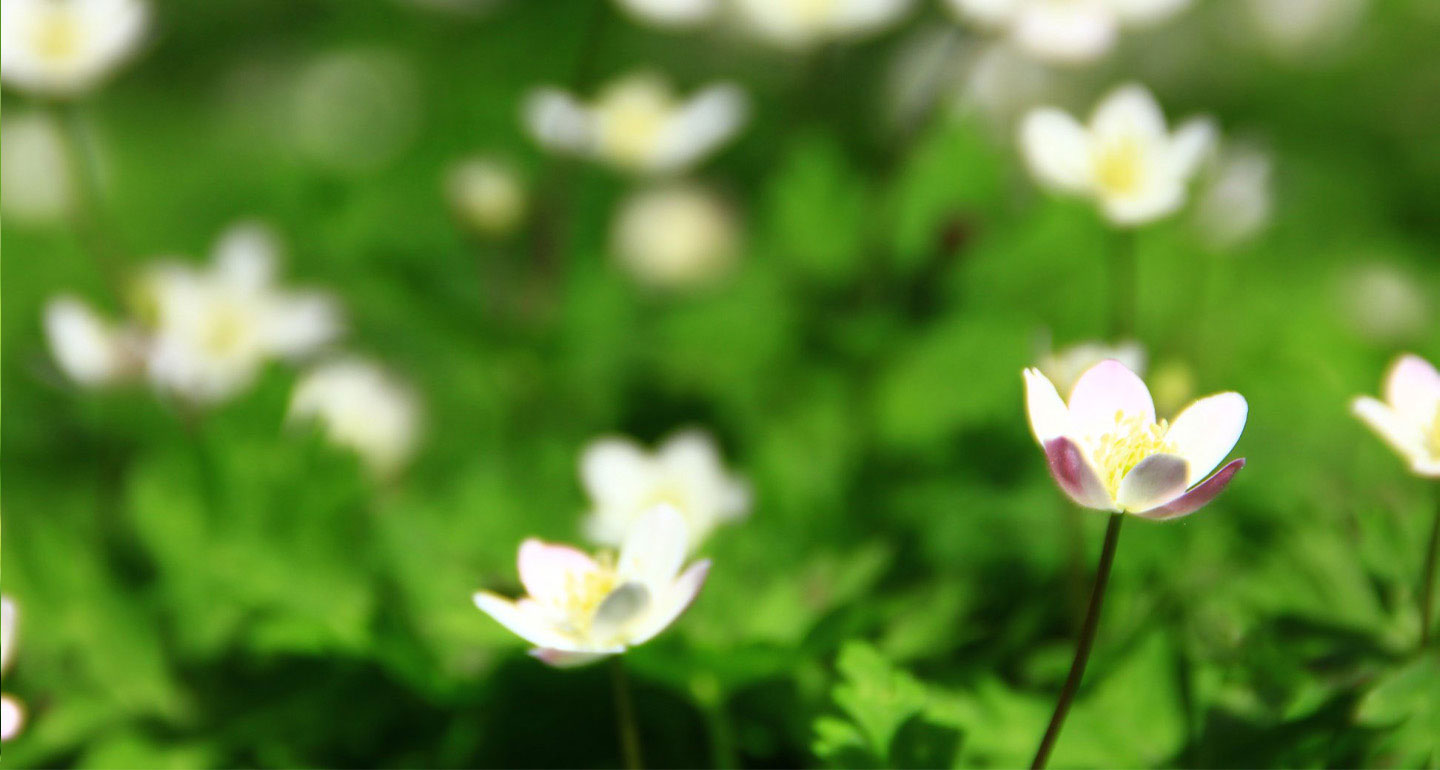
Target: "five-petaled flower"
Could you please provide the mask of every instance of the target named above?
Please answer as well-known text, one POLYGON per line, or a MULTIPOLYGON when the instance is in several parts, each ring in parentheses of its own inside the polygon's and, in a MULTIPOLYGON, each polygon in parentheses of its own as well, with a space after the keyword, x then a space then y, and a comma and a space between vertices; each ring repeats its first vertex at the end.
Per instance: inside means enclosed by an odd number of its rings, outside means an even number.
POLYGON ((617 80, 601 91, 592 104, 584 104, 567 92, 549 86, 536 90, 525 103, 523 118, 531 134, 542 145, 552 150, 597 160, 632 173, 665 174, 687 170, 732 137, 746 120, 747 102, 744 92, 734 84, 724 83, 707 86, 685 101, 677 98, 664 78, 654 73, 644 72, 617 80))
MULTIPOLYGON (((18 617, 15 605, 7 596, 0 599, 0 672, 8 671, 13 658, 18 617)), ((19 703, 8 696, 0 696, 0 716, 3 716, 3 725, 0 725, 0 739, 8 741, 18 733, 24 722, 23 711, 19 703)))
POLYGON ((595 440, 584 449, 579 463, 580 479, 593 506, 583 523, 587 536, 596 543, 614 546, 623 542, 636 522, 659 503, 674 507, 685 519, 692 551, 720 524, 746 516, 752 497, 747 482, 727 472, 714 438, 700 430, 686 430, 669 437, 653 453, 625 437, 606 437, 595 440))
POLYGON ((1162 111, 1148 90, 1138 85, 1126 85, 1110 93, 1096 108, 1087 127, 1065 112, 1051 106, 1034 109, 1025 117, 1020 130, 1020 146, 1036 181, 1056 191, 1093 198, 1111 223, 1132 228, 1167 216, 1183 206, 1190 181, 1214 143, 1217 131, 1209 118, 1192 118, 1170 134, 1162 111))
POLYGON ((582 665, 644 643, 671 625, 695 598, 707 575, 711 562, 702 559, 681 571, 689 547, 685 518, 667 504, 653 509, 632 527, 617 558, 606 552, 594 558, 574 548, 529 538, 521 545, 518 557, 519 578, 529 596, 513 601, 483 590, 473 596, 477 607, 534 646, 530 654, 551 666, 564 667, 582 665))
POLYGON ((1245 464, 1244 458, 1234 460, 1206 479, 1228 454, 1242 433, 1248 412, 1247 401, 1234 391, 1201 398, 1182 411, 1171 424, 1157 418, 1150 392, 1142 380, 1118 361, 1106 360, 1092 367, 1077 382, 1066 404, 1046 377, 1034 368, 1025 370, 1027 409, 1033 433, 1046 452, 1050 471, 1061 489, 1079 505, 1094 509, 1135 514, 1153 520, 1173 519, 1193 513, 1217 496, 1245 464))
POLYGON ((1390 368, 1384 383, 1384 401, 1366 396, 1357 397, 1352 404, 1353 412, 1367 424, 1403 458, 1409 463, 1412 472, 1423 477, 1440 478, 1440 374, 1433 365, 1413 354, 1407 354, 1400 357, 1390 368))
POLYGON ((137 49, 147 26, 148 6, 139 0, 4 0, 0 5, 0 39, 0 73, 6 86, 49 96, 71 96, 93 87, 137 49))

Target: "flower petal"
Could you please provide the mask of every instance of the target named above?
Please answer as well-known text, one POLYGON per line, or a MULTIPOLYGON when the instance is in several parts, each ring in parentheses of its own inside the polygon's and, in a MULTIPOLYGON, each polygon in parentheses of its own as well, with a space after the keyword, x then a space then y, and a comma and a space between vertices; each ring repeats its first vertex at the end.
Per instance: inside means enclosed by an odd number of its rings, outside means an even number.
POLYGON ((1102 99, 1092 116, 1090 126, 1092 141, 1108 142, 1123 137, 1146 143, 1158 142, 1166 138, 1166 125, 1163 113, 1150 91, 1143 86, 1136 84, 1127 84, 1112 91, 1102 99))
POLYGON ((1063 436, 1052 440, 1044 445, 1051 475, 1064 492, 1075 502, 1084 507, 1102 510, 1114 510, 1114 504, 1100 479, 1073 441, 1063 436))
POLYGON ((591 111, 579 103, 568 93, 554 87, 543 87, 533 91, 526 100, 522 111, 523 123, 537 143, 548 149, 574 153, 580 153, 588 151, 593 141, 594 129, 591 111))
POLYGON ((1070 433, 1071 424, 1068 409, 1049 379, 1036 368, 1027 368, 1023 374, 1025 382, 1027 415, 1032 432, 1038 442, 1043 446, 1054 439, 1070 433))
POLYGON ((509 630, 531 644, 541 647, 552 647, 558 649, 574 649, 576 645, 550 626, 538 611, 538 606, 533 603, 514 602, 492 593, 483 591, 473 595, 473 600, 476 606, 509 630))
POLYGON ((1208 504, 1226 488, 1233 478, 1247 462, 1243 457, 1228 464, 1209 478, 1173 501, 1154 509, 1136 514, 1145 518, 1158 521, 1168 520, 1185 516, 1198 510, 1208 504))
POLYGON ((1398 359, 1387 374, 1385 382, 1385 400, 1402 419, 1427 427, 1436 419, 1436 411, 1440 406, 1440 373, 1427 361, 1413 354, 1406 354, 1398 359))
POLYGON ((1128 472, 1119 485, 1116 496, 1119 507, 1128 512, 1136 513, 1149 510, 1174 500, 1186 490, 1189 472, 1187 461, 1183 457, 1167 454, 1156 454, 1144 459, 1128 472))
POLYGON ((661 601, 652 610, 652 614, 644 626, 638 629, 630 642, 631 646, 642 644, 655 636, 673 623, 689 606, 698 594, 706 579, 711 566, 710 560, 706 559, 697 562, 689 567, 672 585, 661 601))
POLYGON ((1111 359, 1099 363, 1087 370, 1078 380, 1069 398, 1069 414, 1073 428, 1086 435, 1097 435, 1111 430, 1117 421, 1117 417, 1138 418, 1146 424, 1155 422, 1155 409, 1151 395, 1143 381, 1135 374, 1118 361, 1111 359))
POLYGON ((538 539, 532 538, 523 542, 518 553, 518 570, 520 579, 530 597, 544 604, 562 604, 568 593, 568 586, 579 577, 597 570, 598 566, 590 556, 572 547, 546 543, 538 539))
POLYGON ((1177 416, 1166 437, 1174 446, 1176 453, 1189 463, 1189 484, 1193 484, 1208 475, 1232 450, 1244 429, 1248 413, 1248 403, 1239 393, 1227 392, 1206 397, 1194 402, 1177 416))
POLYGON ((591 652, 581 652, 538 647, 528 651, 531 656, 550 666, 557 668, 573 668, 583 666, 624 651, 623 647, 603 651, 591 652))
POLYGON ((677 171, 693 164, 733 135, 747 119, 748 103, 744 91, 735 85, 726 83, 710 86, 700 91, 684 104, 666 124, 657 142, 653 163, 654 170, 664 172, 677 171))
POLYGON ((0 740, 8 741, 16 735, 22 727, 24 722, 23 710, 18 702, 8 697, 2 697, 0 701, 0 740))
POLYGON ((1167 158, 1169 173, 1183 185, 1194 175, 1207 155, 1214 150, 1219 132, 1213 120, 1206 117, 1197 117, 1189 120, 1179 127, 1170 141, 1167 158))
POLYGON ((1041 2, 1027 4, 1016 20, 1014 35, 1018 43, 1027 51, 1042 59, 1060 63, 1078 63, 1092 61, 1107 53, 1114 45, 1119 33, 1118 17, 1102 3, 1084 2, 1041 2))
POLYGON ((1371 397, 1363 396, 1352 401, 1352 412, 1365 423, 1413 467, 1430 459, 1425 437, 1420 424, 1408 420, 1389 405, 1371 397))
POLYGON ((652 508, 634 523, 621 549, 617 571, 622 579, 640 582, 653 593, 661 593, 669 586, 679 571, 689 547, 689 529, 683 515, 671 505, 661 504, 652 508))
POLYGON ((1022 121, 1019 138, 1021 150, 1033 176, 1042 185, 1062 192, 1081 193, 1089 190, 1094 182, 1089 139, 1084 128, 1071 115, 1054 108, 1044 107, 1032 110, 1022 121))

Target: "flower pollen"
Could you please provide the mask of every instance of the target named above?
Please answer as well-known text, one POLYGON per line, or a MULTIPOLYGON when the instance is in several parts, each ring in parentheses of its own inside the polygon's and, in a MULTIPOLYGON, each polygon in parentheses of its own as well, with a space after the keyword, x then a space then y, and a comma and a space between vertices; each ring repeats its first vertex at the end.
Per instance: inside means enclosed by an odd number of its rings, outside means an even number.
POLYGON ((1120 484, 1129 472, 1144 459, 1155 454, 1172 453, 1176 450, 1166 439, 1170 425, 1166 419, 1151 423, 1138 415, 1130 415, 1117 411, 1115 418, 1115 430, 1100 435, 1093 440, 1093 461, 1102 481, 1112 498, 1117 495, 1120 484))
POLYGON ((1099 186, 1109 194, 1123 196, 1132 195, 1138 192, 1142 182, 1145 160, 1143 147, 1138 139, 1132 136, 1123 136, 1109 142, 1099 149, 1095 157, 1096 177, 1099 186))

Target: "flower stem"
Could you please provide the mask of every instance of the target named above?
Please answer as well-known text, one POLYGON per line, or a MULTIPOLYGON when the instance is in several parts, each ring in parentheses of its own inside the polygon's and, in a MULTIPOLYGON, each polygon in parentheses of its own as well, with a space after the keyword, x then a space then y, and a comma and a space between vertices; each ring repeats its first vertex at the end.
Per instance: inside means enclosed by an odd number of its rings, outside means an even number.
POLYGON ((1056 707, 1032 764, 1032 770, 1038 770, 1046 765, 1075 695, 1082 680, 1096 633, 1107 586, 1117 547, 1120 529, 1125 513, 1113 513, 1110 518, 1085 619, 1080 634, 1074 659, 1058 700, 1056 707))
POLYGON ((1429 645, 1432 620, 1432 610, 1437 568, 1437 551, 1440 551, 1440 487, 1437 487, 1437 504, 1422 572, 1421 609, 1421 640, 1420 644, 1422 649, 1429 645))
POLYGON ((1122 230, 1117 235, 1114 247, 1111 251, 1111 284, 1113 293, 1111 305, 1110 333, 1113 340, 1117 341, 1131 337, 1136 333, 1137 302, 1139 294, 1137 265, 1138 261, 1137 233, 1133 230, 1122 230))
POLYGON ((57 108, 61 136, 69 169, 69 181, 73 189, 74 198, 69 207, 72 226, 84 249, 89 252, 103 278, 117 301, 124 303, 124 284, 121 253, 108 236, 105 224, 104 197, 99 166, 85 128, 80 106, 65 103, 57 108))
POLYGON ((615 654, 611 661, 612 678, 619 735, 626 767, 632 770, 641 770, 643 766, 639 735, 631 692, 621 656, 615 654))

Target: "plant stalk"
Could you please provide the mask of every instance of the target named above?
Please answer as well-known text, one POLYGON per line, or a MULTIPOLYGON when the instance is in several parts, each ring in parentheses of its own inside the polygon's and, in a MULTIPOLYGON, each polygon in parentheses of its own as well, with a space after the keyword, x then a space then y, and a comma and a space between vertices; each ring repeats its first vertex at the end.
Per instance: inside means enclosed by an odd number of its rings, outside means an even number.
POLYGON ((643 763, 639 734, 631 692, 621 655, 614 655, 611 662, 612 681, 614 691, 617 722, 621 746, 626 768, 630 770, 641 770, 643 763))
POLYGON ((1432 526, 1421 576, 1422 583, 1421 594, 1421 640, 1420 645, 1422 649, 1428 647, 1431 639, 1432 611, 1437 569, 1437 552, 1440 552, 1440 487, 1437 488, 1435 517, 1432 526))

